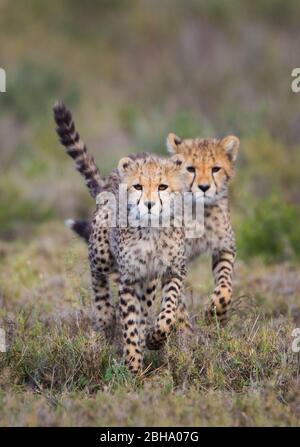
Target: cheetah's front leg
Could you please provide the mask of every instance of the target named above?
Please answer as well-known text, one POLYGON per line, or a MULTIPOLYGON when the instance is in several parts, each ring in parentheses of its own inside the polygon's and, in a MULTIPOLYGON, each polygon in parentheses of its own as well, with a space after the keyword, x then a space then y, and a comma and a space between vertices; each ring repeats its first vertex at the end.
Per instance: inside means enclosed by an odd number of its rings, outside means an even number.
POLYGON ((180 295, 182 288, 183 277, 180 275, 171 275, 163 279, 162 288, 162 308, 157 318, 153 329, 147 334, 146 341, 146 345, 149 349, 156 350, 161 348, 174 327, 176 320, 176 313, 180 295))
POLYGON ((140 305, 140 329, 139 333, 140 337, 140 344, 143 350, 146 346, 146 334, 149 327, 150 320, 150 316, 149 314, 152 309, 153 303, 155 299, 156 291, 158 283, 158 278, 154 278, 147 281, 145 280, 138 283, 137 295, 140 305))
POLYGON ((185 296, 183 290, 179 297, 178 305, 176 313, 176 316, 179 328, 182 333, 190 337, 193 333, 193 328, 191 324, 189 314, 187 310, 185 296))
POLYGON ((120 317, 122 328, 124 348, 123 348, 125 364, 129 369, 131 373, 136 374, 139 372, 142 366, 142 353, 140 343, 139 329, 140 323, 140 304, 137 298, 136 291, 137 283, 130 283, 121 279, 119 286, 120 313, 120 317))
POLYGON ((227 250, 223 250, 213 254, 212 261, 212 267, 215 283, 215 289, 210 299, 211 301, 210 306, 206 313, 207 319, 211 320, 215 313, 220 323, 225 323, 227 318, 227 314, 232 298, 232 283, 233 269, 235 257, 235 250, 231 251, 227 250))

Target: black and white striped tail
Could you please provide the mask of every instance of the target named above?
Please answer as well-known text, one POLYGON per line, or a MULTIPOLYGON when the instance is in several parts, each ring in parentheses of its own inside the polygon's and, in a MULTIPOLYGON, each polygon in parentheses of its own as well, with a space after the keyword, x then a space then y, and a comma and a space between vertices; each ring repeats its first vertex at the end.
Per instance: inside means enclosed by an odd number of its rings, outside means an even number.
POLYGON ((84 178, 87 186, 91 195, 94 199, 101 190, 103 186, 103 180, 92 156, 88 153, 85 145, 81 140, 79 135, 75 128, 75 125, 71 113, 63 103, 59 102, 53 108, 55 121, 57 125, 56 130, 62 145, 66 148, 66 152, 73 158, 76 168, 84 178))

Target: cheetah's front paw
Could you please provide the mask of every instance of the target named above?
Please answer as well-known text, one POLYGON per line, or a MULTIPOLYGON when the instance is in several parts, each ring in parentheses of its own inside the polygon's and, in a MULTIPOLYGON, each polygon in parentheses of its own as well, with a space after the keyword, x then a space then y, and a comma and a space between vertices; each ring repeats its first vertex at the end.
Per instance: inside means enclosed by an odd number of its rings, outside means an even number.
POLYGON ((164 343, 165 345, 166 339, 167 337, 165 333, 160 333, 162 332, 151 330, 146 336, 146 347, 150 350, 158 350, 163 347, 164 343))
POLYGON ((221 287, 217 287, 211 296, 210 296, 208 308, 206 310, 205 314, 205 318, 208 323, 216 320, 222 325, 226 324, 228 317, 228 312, 231 301, 231 293, 226 289, 221 287))

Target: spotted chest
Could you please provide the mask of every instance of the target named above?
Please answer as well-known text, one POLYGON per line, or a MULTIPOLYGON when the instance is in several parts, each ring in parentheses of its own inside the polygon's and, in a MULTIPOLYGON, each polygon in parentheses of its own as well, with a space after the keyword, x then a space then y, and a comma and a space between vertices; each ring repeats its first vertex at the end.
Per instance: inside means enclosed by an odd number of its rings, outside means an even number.
POLYGON ((147 278, 151 278, 165 274, 170 269, 182 269, 185 260, 184 247, 184 233, 182 229, 173 229, 143 228, 137 229, 126 228, 122 229, 116 228, 111 231, 110 242, 111 251, 116 260, 119 269, 131 280, 137 279, 142 277, 147 278))

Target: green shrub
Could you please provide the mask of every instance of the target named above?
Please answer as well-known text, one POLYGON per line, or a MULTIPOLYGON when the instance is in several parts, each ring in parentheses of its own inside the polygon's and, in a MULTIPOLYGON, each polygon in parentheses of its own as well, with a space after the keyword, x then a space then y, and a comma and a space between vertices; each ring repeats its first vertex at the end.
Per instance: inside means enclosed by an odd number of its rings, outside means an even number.
POLYGON ((261 256, 267 261, 276 261, 288 258, 299 257, 300 243, 299 221, 300 215, 299 211, 295 206, 285 203, 277 198, 274 197, 261 201, 253 210, 252 214, 242 222, 238 231, 238 247, 239 253, 242 257, 261 256))

